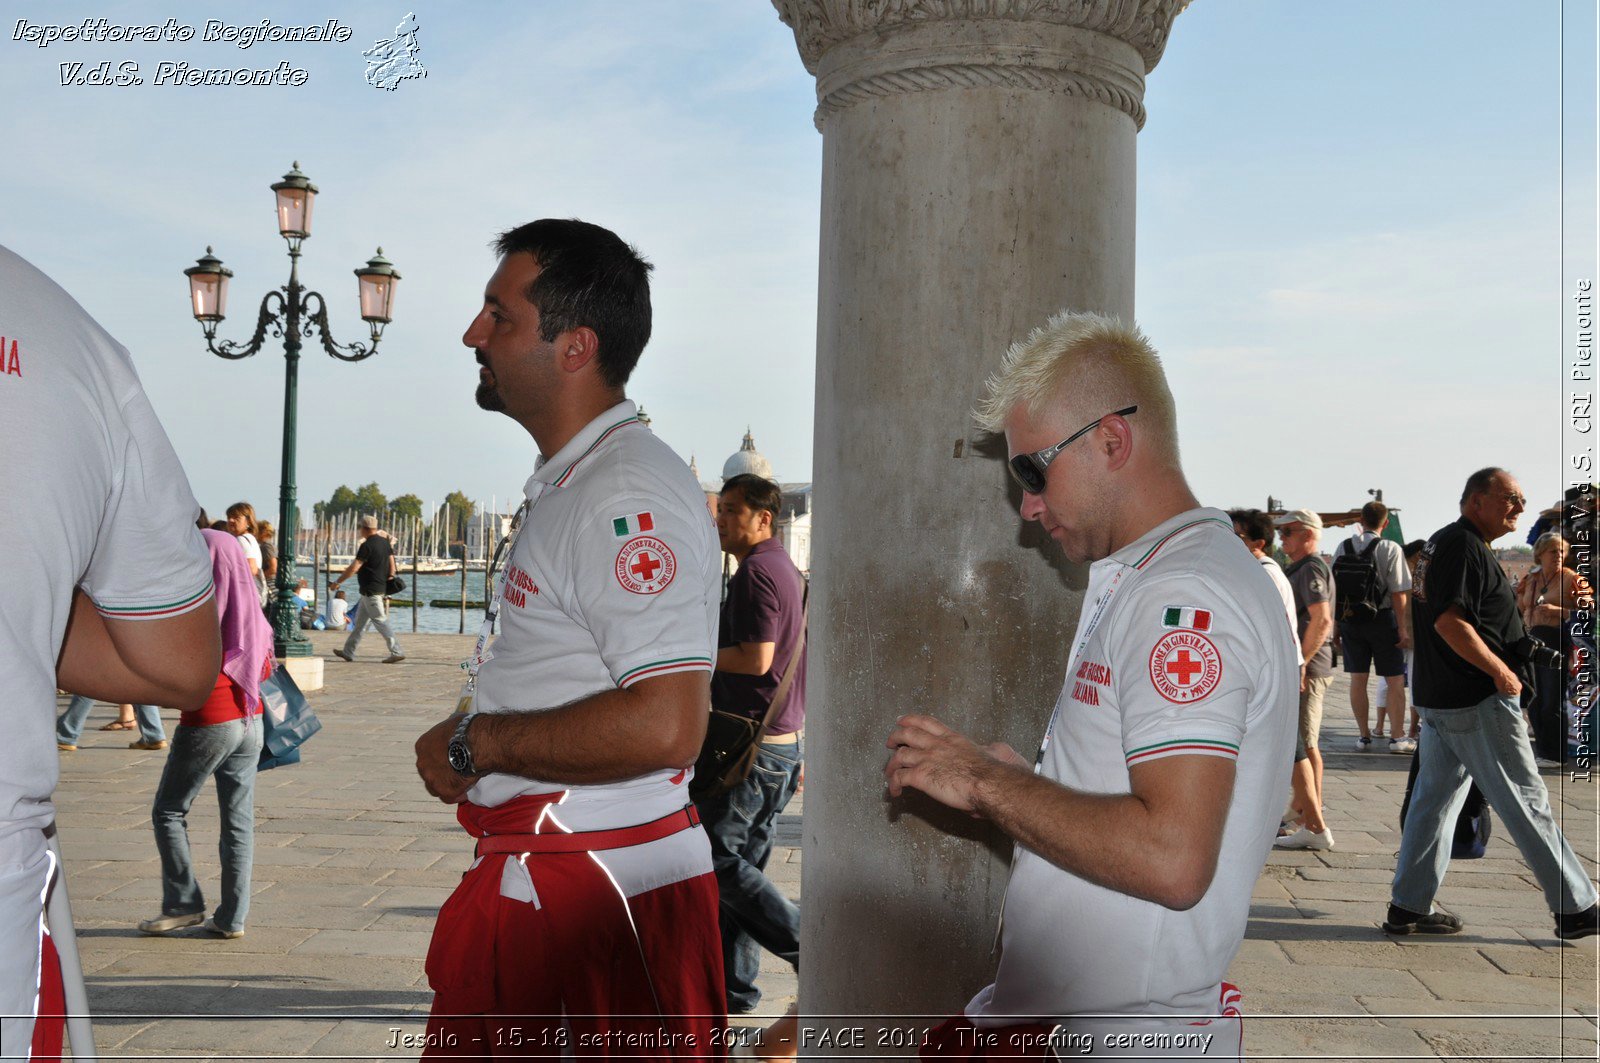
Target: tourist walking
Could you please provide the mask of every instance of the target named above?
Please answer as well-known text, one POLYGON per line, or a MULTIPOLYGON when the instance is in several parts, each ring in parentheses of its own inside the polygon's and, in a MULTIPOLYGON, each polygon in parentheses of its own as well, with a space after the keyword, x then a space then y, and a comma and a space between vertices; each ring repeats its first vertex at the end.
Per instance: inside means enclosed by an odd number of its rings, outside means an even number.
POLYGON ((1530 677, 1530 648, 1511 584, 1489 544, 1514 530, 1527 501, 1516 481, 1506 470, 1490 467, 1469 476, 1460 501, 1461 518, 1432 535, 1417 568, 1415 592, 1416 631, 1414 697, 1423 722, 1417 778, 1404 826, 1384 929, 1391 934, 1460 932, 1462 919, 1432 905, 1448 866, 1455 818, 1470 781, 1475 781, 1523 856, 1554 915, 1556 937, 1567 939, 1598 933, 1595 886, 1554 819, 1544 783, 1535 764, 1519 700, 1530 677))
POLYGON ((372 625, 385 640, 388 652, 382 663, 391 664, 403 661, 405 656, 388 621, 387 586, 389 579, 395 575, 396 565, 392 538, 380 531, 375 516, 367 515, 360 518, 358 533, 361 541, 353 560, 329 586, 335 593, 353 573, 357 576, 360 595, 352 629, 343 647, 333 649, 334 655, 347 662, 353 661, 355 651, 367 626, 372 625))
MULTIPOLYGON (((166 748, 167 742, 158 707, 153 705, 120 703, 118 718, 100 727, 102 731, 139 731, 139 738, 130 743, 129 749, 157 750, 166 748)), ((72 695, 67 707, 57 719, 57 734, 58 750, 62 752, 74 752, 94 700, 80 695, 72 695)))
POLYGON ((249 908, 253 856, 254 784, 263 741, 260 684, 272 667, 272 630, 259 606, 241 544, 234 538, 210 530, 202 532, 211 555, 223 656, 210 696, 200 708, 182 713, 153 803, 152 817, 162 876, 162 913, 137 925, 146 934, 162 934, 203 922, 205 931, 226 938, 242 937, 249 908), (186 816, 195 798, 209 778, 215 778, 220 810, 221 897, 210 920, 192 862, 186 816))

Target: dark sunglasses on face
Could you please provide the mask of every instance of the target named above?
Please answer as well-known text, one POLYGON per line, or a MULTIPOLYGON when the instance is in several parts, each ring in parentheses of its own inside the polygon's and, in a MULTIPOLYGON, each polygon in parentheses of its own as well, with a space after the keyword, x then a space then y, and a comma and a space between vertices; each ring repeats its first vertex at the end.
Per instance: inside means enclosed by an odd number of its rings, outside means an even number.
POLYGON ((1037 495, 1044 492, 1046 481, 1046 472, 1050 464, 1068 445, 1090 432, 1109 416, 1129 416, 1138 410, 1138 405, 1131 405, 1102 416, 1075 432, 1054 446, 1035 452, 1018 454, 1009 460, 1008 467, 1013 477, 1026 492, 1037 495))

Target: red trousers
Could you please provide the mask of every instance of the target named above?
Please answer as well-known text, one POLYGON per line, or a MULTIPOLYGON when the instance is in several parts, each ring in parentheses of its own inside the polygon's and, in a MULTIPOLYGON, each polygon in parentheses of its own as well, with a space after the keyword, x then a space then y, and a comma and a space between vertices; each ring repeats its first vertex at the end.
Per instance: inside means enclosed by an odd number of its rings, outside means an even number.
MULTIPOLYGON (((467 873, 438 916, 426 966, 435 995, 423 1058, 560 1058, 564 1052, 582 1058, 721 1058, 725 1011, 716 879, 710 872, 625 898, 604 865, 607 853, 491 854, 467 873), (506 861, 523 860, 537 896, 532 903, 500 895, 506 861)), ((464 805, 458 815, 475 835, 487 811, 464 805)))

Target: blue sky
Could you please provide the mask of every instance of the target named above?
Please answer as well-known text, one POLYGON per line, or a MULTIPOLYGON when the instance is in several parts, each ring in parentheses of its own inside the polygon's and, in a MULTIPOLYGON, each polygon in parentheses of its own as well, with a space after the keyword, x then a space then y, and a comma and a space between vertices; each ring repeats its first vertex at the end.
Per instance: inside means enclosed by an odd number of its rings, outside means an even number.
MULTIPOLYGON (((810 123, 815 89, 771 5, 745 0, 471 3, 86 4, 0 1, 0 142, 6 145, 0 239, 56 277, 132 351, 202 501, 214 511, 241 497, 276 511, 282 392, 281 350, 236 363, 209 356, 187 309, 183 270, 211 244, 235 273, 224 337, 247 338, 260 296, 287 277, 267 187, 296 159, 321 190, 301 275, 327 296, 338 339, 362 338, 352 273, 381 244, 403 275, 394 320, 375 359, 346 366, 309 347, 301 367, 300 501, 308 506, 340 484, 370 482, 435 501, 454 488, 484 499, 516 493, 534 461, 531 441, 511 422, 475 409, 473 355, 458 342, 494 263, 486 245, 496 231, 537 216, 581 216, 613 227, 655 262, 656 335, 631 386, 664 438, 712 479, 749 424, 783 480, 810 478, 821 138, 810 123), (32 44, 11 40, 15 21, 252 22, 269 15, 280 24, 338 19, 353 31, 346 44, 32 44), (60 87, 59 62, 124 62, 269 67, 284 59, 310 72, 304 87, 60 87), (384 93, 364 84, 361 53, 411 10, 416 11, 427 78, 384 93)), ((1561 490, 1561 387, 1567 276, 1594 276, 1594 16, 1592 5, 1567 2, 1564 128, 1560 2, 1303 3, 1202 0, 1179 18, 1166 57, 1148 81, 1149 122, 1139 138, 1138 317, 1166 358, 1179 406, 1187 470, 1207 503, 1351 508, 1381 487, 1414 538, 1453 518, 1460 480, 1484 463, 1511 466, 1539 505, 1561 490)))

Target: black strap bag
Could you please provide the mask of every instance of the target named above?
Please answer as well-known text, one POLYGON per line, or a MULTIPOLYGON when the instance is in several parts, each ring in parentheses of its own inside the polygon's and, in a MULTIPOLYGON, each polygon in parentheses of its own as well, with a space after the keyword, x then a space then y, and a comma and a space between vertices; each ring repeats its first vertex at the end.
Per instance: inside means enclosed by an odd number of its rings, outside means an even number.
POLYGON ((788 668, 765 714, 759 722, 746 716, 712 709, 701 751, 696 761, 689 789, 691 799, 698 801, 723 796, 743 782, 753 768, 761 741, 784 703, 791 688, 805 643, 808 623, 808 593, 803 607, 801 631, 788 663, 788 668))

